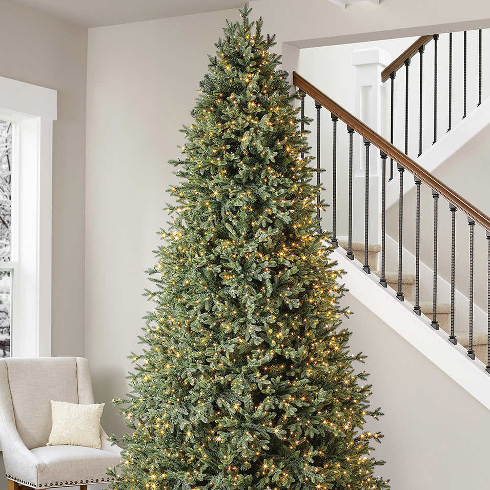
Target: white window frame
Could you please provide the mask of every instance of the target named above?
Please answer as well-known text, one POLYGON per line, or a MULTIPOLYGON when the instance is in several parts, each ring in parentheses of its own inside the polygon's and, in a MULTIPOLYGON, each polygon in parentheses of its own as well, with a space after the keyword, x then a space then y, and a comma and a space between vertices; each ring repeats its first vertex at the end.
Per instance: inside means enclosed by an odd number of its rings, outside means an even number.
POLYGON ((57 119, 57 91, 50 89, 2 77, 0 77, 0 118, 14 122, 13 137, 11 262, 0 262, 0 269, 11 269, 13 278, 11 321, 11 357, 38 357, 51 355, 51 278, 52 256, 52 155, 53 121, 57 119))

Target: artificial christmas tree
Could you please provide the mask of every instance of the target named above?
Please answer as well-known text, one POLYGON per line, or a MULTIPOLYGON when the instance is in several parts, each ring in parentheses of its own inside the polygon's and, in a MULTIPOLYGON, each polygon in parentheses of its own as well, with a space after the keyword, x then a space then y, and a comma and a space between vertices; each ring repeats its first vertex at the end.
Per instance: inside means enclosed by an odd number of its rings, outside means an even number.
POLYGON ((242 22, 228 23, 201 87, 194 112, 195 123, 184 129, 187 141, 183 151, 185 158, 174 163, 182 182, 170 191, 178 203, 170 209, 174 221, 160 233, 167 243, 156 251, 157 264, 150 272, 155 287, 146 294, 154 303, 154 309, 148 313, 142 342, 147 346, 141 355, 133 354, 134 372, 130 377, 131 394, 117 401, 131 431, 116 441, 125 447, 117 480, 110 488, 119 490, 154 489, 218 490, 241 489, 326 489, 383 489, 388 485, 373 473, 379 462, 370 456, 370 443, 381 435, 363 430, 367 416, 377 418, 380 410, 369 411, 370 385, 364 385, 365 373, 355 374, 353 363, 363 357, 350 355, 346 347, 350 334, 340 323, 350 312, 338 305, 344 291, 337 281, 341 274, 330 259, 327 236, 318 232, 315 200, 318 189, 311 185, 310 157, 299 156, 308 150, 306 137, 298 131, 298 110, 293 108, 286 72, 279 70, 280 58, 270 51, 275 39, 261 35, 262 21, 249 22, 249 8, 241 10, 242 22))

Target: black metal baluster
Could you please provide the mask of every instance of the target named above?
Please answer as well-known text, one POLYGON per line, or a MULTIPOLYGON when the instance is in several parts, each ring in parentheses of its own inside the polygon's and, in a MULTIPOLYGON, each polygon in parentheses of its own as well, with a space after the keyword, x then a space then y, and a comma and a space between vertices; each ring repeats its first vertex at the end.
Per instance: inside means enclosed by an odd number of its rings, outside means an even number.
POLYGON ((401 301, 404 301, 404 297, 402 289, 403 258, 403 202, 403 180, 404 168, 398 163, 397 168, 399 172, 399 213, 398 236, 398 285, 396 297, 401 301))
POLYGON ((449 33, 449 64, 448 97, 449 102, 448 111, 448 133, 452 127, 452 94, 453 72, 452 68, 453 46, 453 33, 449 33))
POLYGON ((469 343, 467 355, 472 359, 475 359, 475 354, 473 350, 473 332, 474 310, 474 241, 474 231, 475 221, 469 217, 468 222, 470 228, 469 241, 469 310, 469 343))
POLYGON ((450 301, 451 305, 450 328, 450 332, 449 341, 454 344, 457 344, 457 339, 455 335, 455 265, 456 243, 456 234, 455 221, 456 207, 451 203, 449 207, 451 212, 451 278, 450 301))
POLYGON ((434 329, 439 329, 439 325, 437 321, 437 296, 438 276, 437 278, 438 270, 438 202, 439 194, 433 190, 432 192, 432 196, 434 200, 434 225, 433 248, 434 246, 433 255, 433 305, 432 320, 431 324, 434 329))
POLYGON ((320 154, 321 143, 320 118, 321 104, 315 101, 315 106, 317 113, 317 151, 316 158, 317 176, 316 180, 317 186, 317 212, 318 230, 320 234, 322 231, 321 224, 320 205, 321 201, 320 188, 321 184, 320 173, 320 163, 321 165, 320 154))
POLYGON ((420 64, 419 73, 419 130, 419 151, 418 156, 422 155, 423 147, 423 55, 425 50, 425 46, 421 46, 419 49, 419 55, 420 53, 419 60, 420 64))
MULTIPOLYGON (((301 100, 301 119, 300 126, 301 134, 303 137, 304 133, 305 125, 304 119, 305 115, 305 98, 306 94, 301 89, 299 93, 300 94, 301 100)), ((304 158, 305 154, 303 150, 301 153, 301 159, 304 160, 304 158)))
MULTIPOLYGON (((394 89, 395 91, 394 84, 396 72, 390 73, 391 89, 391 109, 390 132, 390 143, 393 144, 394 140, 394 94, 395 96, 394 89)), ((389 181, 393 180, 394 176, 394 171, 393 158, 390 158, 390 174, 389 181)))
POLYGON ((464 31, 464 49, 463 54, 464 58, 463 69, 463 90, 464 94, 463 101, 463 119, 466 118, 467 112, 467 31, 464 31))
POLYGON ((409 133, 409 67, 412 60, 408 59, 404 63, 406 68, 405 99, 405 154, 408 155, 409 133))
POLYGON ((338 117, 331 113, 331 117, 333 125, 333 146, 332 169, 332 237, 331 242, 334 247, 338 247, 337 232, 337 204, 336 200, 337 196, 337 127, 338 117))
POLYGON ((438 43, 439 35, 435 34, 433 37, 434 41, 434 114, 433 118, 434 138, 433 143, 436 143, 437 139, 437 113, 438 79, 438 43))
POLYGON ((417 177, 415 177, 416 193, 416 235, 415 258, 415 302, 414 311, 417 315, 421 316, 420 301, 420 206, 420 194, 421 180, 417 177))
POLYGON ((370 274, 370 268, 368 260, 369 258, 369 189, 370 167, 370 144, 371 144, 368 140, 364 139, 365 151, 365 206, 364 241, 365 250, 364 257, 364 262, 363 269, 366 273, 370 274))
POLYGON ((486 232, 487 244, 487 274, 488 279, 487 292, 487 354, 488 354, 487 358, 487 362, 486 371, 490 373, 490 232, 488 231, 486 232))
POLYGON ((380 283, 383 287, 387 288, 387 283, 385 275, 386 261, 386 165, 387 155, 381 151, 380 155, 382 162, 382 186, 381 219, 381 272, 380 283))
POLYGON ((482 29, 479 29, 479 97, 478 101, 479 100, 477 105, 480 106, 482 102, 482 29))
POLYGON ((353 139, 354 129, 348 126, 347 125, 347 129, 349 136, 349 161, 348 194, 348 250, 346 254, 349 259, 354 260, 354 255, 352 249, 352 228, 353 206, 353 139))

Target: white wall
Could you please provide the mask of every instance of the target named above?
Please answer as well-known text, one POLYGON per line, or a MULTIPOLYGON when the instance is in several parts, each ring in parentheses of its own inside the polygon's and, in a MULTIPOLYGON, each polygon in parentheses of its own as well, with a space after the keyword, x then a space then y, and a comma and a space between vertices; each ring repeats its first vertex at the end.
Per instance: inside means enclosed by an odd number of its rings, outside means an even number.
POLYGON ((462 389, 450 378, 352 296, 348 294, 344 300, 355 314, 344 324, 353 332, 350 342, 352 352, 362 352, 368 356, 366 364, 358 369, 365 369, 370 375, 368 382, 373 385, 371 401, 374 408, 380 406, 385 414, 378 422, 371 422, 371 430, 379 430, 386 435, 380 445, 375 445, 375 457, 387 461, 386 465, 378 470, 382 476, 390 479, 393 490, 433 489, 456 490, 463 489, 484 490, 488 488, 487 470, 488 450, 486 442, 490 436, 489 414, 487 409, 462 389))
MULTIPOLYGON (((378 48, 387 52, 393 60, 414 42, 415 38, 405 38, 301 49, 299 53, 298 73, 324 93, 350 112, 355 114, 355 98, 356 94, 355 81, 355 69, 352 64, 353 51, 378 48)), ((337 125, 337 230, 339 236, 347 236, 348 196, 348 153, 349 141, 346 125, 340 120, 337 125)), ((327 110, 321 109, 321 166, 325 171, 321 176, 323 188, 322 197, 328 205, 332 203, 332 128, 331 115, 327 110)), ((354 238, 362 241, 364 217, 363 212, 364 180, 364 171, 356 172, 356 165, 364 151, 362 140, 356 133, 354 137, 354 169, 355 179, 354 186, 360 187, 354 195, 362 197, 355 205, 356 217, 361 214, 361 221, 355 219, 354 238)), ((308 138, 312 151, 312 155, 316 157, 316 112, 313 99, 307 95, 305 99, 305 114, 314 119, 308 128, 311 132, 308 138)), ((322 215, 322 224, 324 229, 331 230, 332 224, 332 209, 330 206, 322 215)), ((371 173, 373 175, 375 162, 372 162, 371 173)), ((385 98, 389 94, 384 90, 385 98)), ((377 201, 373 198, 372 203, 377 201)))
POLYGON ((84 355, 84 255, 85 139, 86 67, 87 30, 33 10, 8 2, 2 2, 0 9, 0 40, 3 48, 0 52, 0 76, 6 77, 58 90, 58 120, 54 122, 53 161, 53 224, 52 355, 84 355))

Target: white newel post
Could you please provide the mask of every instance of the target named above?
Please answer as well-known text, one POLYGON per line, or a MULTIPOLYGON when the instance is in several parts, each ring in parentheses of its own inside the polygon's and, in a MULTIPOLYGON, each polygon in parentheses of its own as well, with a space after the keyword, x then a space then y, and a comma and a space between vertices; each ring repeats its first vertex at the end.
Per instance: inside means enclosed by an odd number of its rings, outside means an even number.
MULTIPOLYGON (((391 61, 391 55, 387 52, 378 48, 354 50, 352 57, 352 63, 355 69, 355 113, 356 117, 383 136, 385 131, 383 114, 386 96, 386 89, 381 81, 381 72, 391 61)), ((371 145, 370 149, 369 210, 369 244, 381 244, 381 163, 379 151, 371 145)), ((353 239, 364 243, 365 204, 365 147, 361 138, 358 138, 354 161, 354 180, 353 184, 354 202, 354 214, 353 239)))

